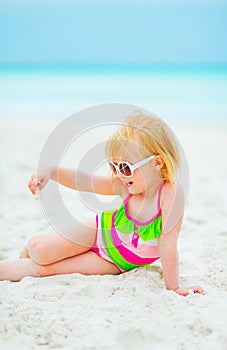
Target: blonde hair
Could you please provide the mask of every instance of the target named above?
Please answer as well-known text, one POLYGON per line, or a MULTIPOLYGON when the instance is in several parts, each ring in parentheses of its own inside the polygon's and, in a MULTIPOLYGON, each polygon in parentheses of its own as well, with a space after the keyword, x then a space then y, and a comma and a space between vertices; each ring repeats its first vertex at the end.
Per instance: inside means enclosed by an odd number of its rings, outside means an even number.
POLYGON ((173 184, 176 176, 176 171, 179 166, 179 152, 176 139, 173 133, 166 123, 157 117, 150 115, 146 115, 139 112, 127 117, 122 125, 107 141, 105 150, 107 159, 113 159, 117 153, 118 157, 123 153, 126 145, 132 142, 138 144, 135 139, 139 137, 139 145, 142 149, 141 153, 145 156, 153 155, 160 156, 164 163, 160 171, 162 178, 172 184, 173 184))

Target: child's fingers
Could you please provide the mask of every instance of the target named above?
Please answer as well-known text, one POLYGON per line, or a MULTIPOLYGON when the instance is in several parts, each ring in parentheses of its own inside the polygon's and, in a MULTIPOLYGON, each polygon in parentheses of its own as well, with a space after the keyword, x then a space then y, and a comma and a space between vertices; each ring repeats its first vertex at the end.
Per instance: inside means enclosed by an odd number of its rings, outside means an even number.
POLYGON ((183 288, 179 288, 175 290, 174 291, 178 294, 183 296, 187 296, 191 293, 190 292, 202 294, 203 294, 204 296, 205 292, 200 286, 192 286, 190 287, 183 288))
POLYGON ((50 178, 49 173, 45 171, 41 174, 34 174, 32 175, 30 180, 28 184, 28 187, 29 189, 32 193, 34 196, 37 192, 37 190, 41 190, 45 187, 48 182, 50 178))
POLYGON ((31 179, 28 185, 28 186, 30 190, 33 194, 36 194, 37 190, 43 190, 43 189, 46 185, 49 180, 47 177, 40 177, 42 178, 37 178, 31 179))
POLYGON ((33 193, 31 194, 35 194, 35 192, 36 186, 33 180, 30 180, 29 184, 28 182, 28 186, 29 190, 33 193))
POLYGON ((41 179, 37 179, 39 178, 35 175, 32 175, 32 176, 28 184, 28 186, 29 190, 33 193, 31 194, 35 194, 37 189, 38 186, 40 190, 41 188, 42 181, 41 179))
POLYGON ((36 185, 36 189, 37 188, 40 190, 42 190, 45 186, 47 182, 47 181, 44 177, 44 179, 39 180, 36 185))
POLYGON ((193 286, 192 288, 194 293, 205 294, 205 291, 199 286, 193 286))
POLYGON ((187 288, 188 295, 189 294, 191 290, 194 294, 195 293, 203 294, 204 296, 205 292, 201 287, 197 285, 198 286, 192 286, 187 288))

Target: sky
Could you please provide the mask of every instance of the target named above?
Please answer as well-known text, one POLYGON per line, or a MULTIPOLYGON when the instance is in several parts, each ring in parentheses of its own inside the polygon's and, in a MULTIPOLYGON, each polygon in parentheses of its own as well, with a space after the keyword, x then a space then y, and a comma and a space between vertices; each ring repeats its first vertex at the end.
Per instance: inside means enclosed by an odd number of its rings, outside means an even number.
POLYGON ((227 31, 227 1, 223 0, 146 0, 31 0, 0 0, 0 63, 149 63, 227 63, 227 47, 226 43, 227 31))

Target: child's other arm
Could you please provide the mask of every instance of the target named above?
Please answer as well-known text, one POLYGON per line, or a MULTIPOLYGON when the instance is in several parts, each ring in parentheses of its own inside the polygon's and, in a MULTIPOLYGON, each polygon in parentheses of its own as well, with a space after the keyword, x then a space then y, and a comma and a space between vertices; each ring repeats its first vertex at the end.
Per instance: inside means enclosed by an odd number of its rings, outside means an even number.
POLYGON ((163 268, 164 278, 166 289, 173 290, 177 293, 184 296, 188 295, 190 290, 196 293, 204 294, 203 289, 199 286, 194 286, 182 288, 179 285, 179 266, 178 255, 177 242, 180 231, 182 225, 184 204, 183 199, 183 193, 181 189, 174 186, 170 186, 167 184, 164 189, 164 194, 162 204, 162 233, 159 239, 159 248, 162 266, 163 268))
POLYGON ((167 234, 162 234, 159 238, 159 249, 161 260, 163 270, 166 289, 176 291, 179 287, 179 265, 177 245, 177 240, 181 225, 183 219, 180 219, 176 226, 167 234))
POLYGON ((159 248, 164 277, 165 285, 167 290, 172 290, 180 295, 187 296, 192 290, 194 293, 205 294, 204 290, 200 286, 180 287, 179 284, 179 266, 177 244, 177 240, 180 230, 182 222, 182 217, 176 225, 170 232, 166 234, 162 234, 159 238, 159 248))

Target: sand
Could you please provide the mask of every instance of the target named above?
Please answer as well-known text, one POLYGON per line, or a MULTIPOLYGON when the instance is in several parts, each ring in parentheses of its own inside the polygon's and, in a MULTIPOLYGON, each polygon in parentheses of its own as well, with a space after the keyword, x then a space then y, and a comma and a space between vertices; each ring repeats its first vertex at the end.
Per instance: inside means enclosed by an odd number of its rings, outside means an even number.
MULTIPOLYGON (((0 349, 22 349, 87 349, 141 349, 222 350, 227 349, 226 321, 226 260, 227 226, 226 214, 227 202, 227 173, 226 158, 227 140, 226 136, 227 124, 223 122, 211 122, 207 125, 187 122, 174 125, 176 133, 181 140, 188 158, 191 178, 190 192, 181 235, 179 241, 180 267, 180 280, 182 286, 200 284, 206 291, 206 295, 191 294, 186 298, 165 289, 159 261, 148 271, 142 268, 134 270, 119 276, 86 276, 77 274, 54 276, 43 278, 26 277, 20 282, 0 281, 0 349)), ((5 123, 0 128, 1 151, 0 158, 0 239, 0 259, 10 259, 18 256, 19 251, 32 236, 40 233, 51 232, 51 228, 47 222, 37 201, 33 199, 26 187, 31 174, 35 168, 39 153, 46 138, 55 125, 36 127, 32 125, 20 125, 5 123)))

